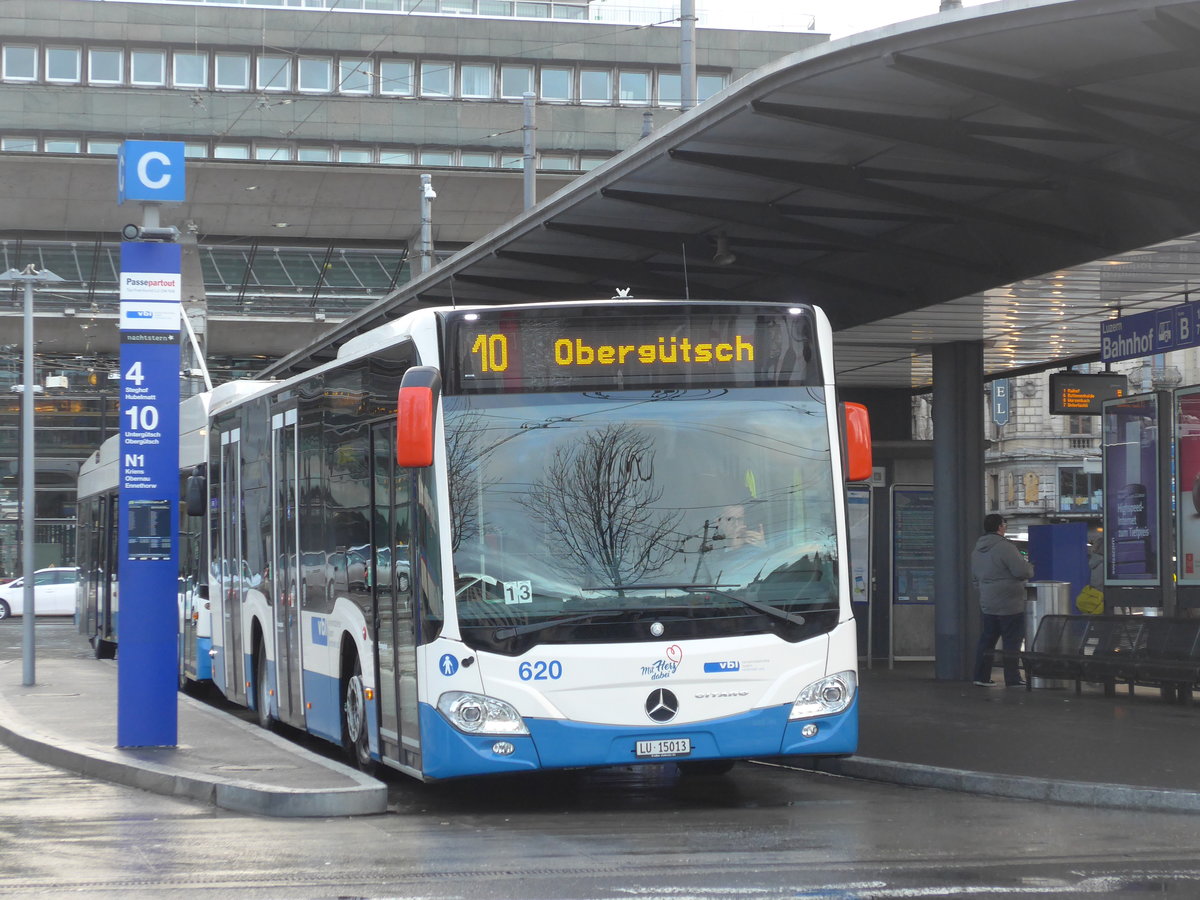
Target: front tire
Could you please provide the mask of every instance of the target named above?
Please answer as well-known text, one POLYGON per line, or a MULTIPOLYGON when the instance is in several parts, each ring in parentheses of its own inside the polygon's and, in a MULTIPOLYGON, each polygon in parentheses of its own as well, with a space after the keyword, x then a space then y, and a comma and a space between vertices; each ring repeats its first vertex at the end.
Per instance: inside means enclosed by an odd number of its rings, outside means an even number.
POLYGON ((11 611, 9 606, 6 601, 0 600, 0 620, 6 619, 11 616, 11 611))
POLYGON ((260 727, 270 730, 271 725, 270 702, 270 692, 267 681, 267 663, 264 650, 260 642, 254 657, 254 670, 255 692, 257 721, 260 727))
POLYGON ((362 674, 361 664, 356 657, 351 675, 345 682, 342 707, 343 748, 356 767, 365 772, 372 773, 374 769, 374 764, 370 754, 369 739, 368 714, 362 674))

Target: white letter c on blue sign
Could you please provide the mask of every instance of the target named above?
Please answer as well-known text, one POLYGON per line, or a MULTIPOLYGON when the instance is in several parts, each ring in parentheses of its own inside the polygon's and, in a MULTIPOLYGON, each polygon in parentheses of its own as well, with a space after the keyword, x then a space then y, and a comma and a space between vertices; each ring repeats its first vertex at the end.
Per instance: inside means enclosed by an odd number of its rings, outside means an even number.
POLYGON ((137 165, 137 176, 140 183, 152 190, 161 190, 168 185, 172 177, 169 171, 163 171, 158 178, 153 179, 149 177, 148 167, 151 162, 158 162, 163 166, 169 168, 171 163, 167 155, 159 151, 151 151, 143 154, 139 159, 137 165))

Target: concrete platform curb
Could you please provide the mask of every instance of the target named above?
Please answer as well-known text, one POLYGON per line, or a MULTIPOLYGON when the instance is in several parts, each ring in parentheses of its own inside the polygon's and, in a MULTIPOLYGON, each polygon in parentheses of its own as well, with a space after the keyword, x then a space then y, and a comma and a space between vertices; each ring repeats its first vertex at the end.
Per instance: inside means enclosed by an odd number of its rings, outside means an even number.
MULTIPOLYGON (((192 698, 180 694, 179 703, 189 705, 188 716, 223 716, 221 727, 243 729, 252 733, 255 739, 270 742, 306 764, 320 766, 351 783, 346 787, 297 789, 220 776, 210 772, 200 774, 171 763, 172 759, 186 759, 187 749, 180 747, 122 749, 86 741, 72 741, 37 729, 0 692, 0 741, 19 753, 37 761, 83 775, 166 795, 206 802, 225 809, 278 817, 334 817, 379 814, 387 810, 387 788, 384 783, 209 707, 192 698)), ((8 688, 8 692, 28 692, 35 697, 39 686, 8 688)))
POLYGON ((840 776, 917 787, 926 787, 1011 798, 1054 802, 1075 805, 1136 810, 1200 812, 1200 792, 1148 788, 1117 784, 1055 780, 1025 776, 994 774, 860 757, 820 760, 805 768, 840 776))

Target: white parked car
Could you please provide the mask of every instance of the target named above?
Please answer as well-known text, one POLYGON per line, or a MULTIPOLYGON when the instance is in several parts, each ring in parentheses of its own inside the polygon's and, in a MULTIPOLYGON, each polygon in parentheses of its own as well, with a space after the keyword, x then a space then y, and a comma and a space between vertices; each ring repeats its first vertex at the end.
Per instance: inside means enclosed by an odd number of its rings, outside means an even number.
MULTIPOLYGON (((37 615, 74 615, 76 607, 76 585, 78 578, 78 570, 72 567, 54 567, 37 570, 34 574, 34 602, 37 615)), ((0 587, 0 619, 22 615, 24 604, 24 578, 18 578, 0 587)))

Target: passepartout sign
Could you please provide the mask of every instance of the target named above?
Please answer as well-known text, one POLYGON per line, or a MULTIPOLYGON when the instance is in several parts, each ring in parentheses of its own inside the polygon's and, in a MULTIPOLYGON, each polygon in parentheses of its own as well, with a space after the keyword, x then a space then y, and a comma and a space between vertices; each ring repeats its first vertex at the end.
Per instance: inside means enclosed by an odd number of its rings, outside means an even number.
POLYGON ((182 298, 181 277, 179 273, 163 273, 121 272, 120 294, 121 300, 146 300, 172 302, 180 302, 182 298))

